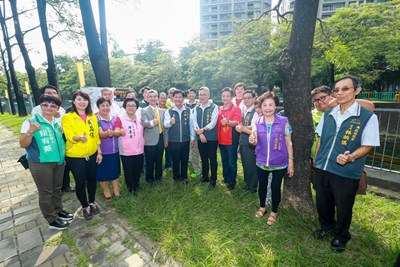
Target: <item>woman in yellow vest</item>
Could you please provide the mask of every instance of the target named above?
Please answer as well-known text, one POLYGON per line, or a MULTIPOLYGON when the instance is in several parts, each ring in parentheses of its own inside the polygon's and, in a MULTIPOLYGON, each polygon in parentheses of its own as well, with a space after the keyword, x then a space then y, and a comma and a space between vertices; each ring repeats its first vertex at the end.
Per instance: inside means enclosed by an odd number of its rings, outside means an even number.
POLYGON ((76 194, 82 206, 83 212, 83 217, 88 220, 93 218, 93 214, 99 214, 99 209, 95 203, 96 183, 96 171, 97 165, 101 163, 102 159, 102 154, 100 146, 100 140, 98 132, 98 121, 92 110, 89 95, 81 91, 76 91, 72 96, 72 108, 71 112, 65 115, 62 120, 62 125, 66 139, 66 161, 75 179, 76 187, 76 194))

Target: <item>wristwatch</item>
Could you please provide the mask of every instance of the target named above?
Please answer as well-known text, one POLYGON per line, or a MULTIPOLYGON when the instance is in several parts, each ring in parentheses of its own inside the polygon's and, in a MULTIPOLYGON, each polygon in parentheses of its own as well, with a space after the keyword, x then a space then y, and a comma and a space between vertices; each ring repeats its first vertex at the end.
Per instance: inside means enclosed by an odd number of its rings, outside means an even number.
POLYGON ((350 154, 351 158, 351 163, 354 163, 356 158, 355 159, 355 155, 352 153, 350 154))

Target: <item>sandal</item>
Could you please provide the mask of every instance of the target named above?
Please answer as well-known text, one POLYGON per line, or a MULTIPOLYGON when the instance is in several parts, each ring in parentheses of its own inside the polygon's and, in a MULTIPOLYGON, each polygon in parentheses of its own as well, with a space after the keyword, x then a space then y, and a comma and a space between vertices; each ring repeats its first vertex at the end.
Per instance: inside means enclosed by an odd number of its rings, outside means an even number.
POLYGON ((267 210, 266 208, 262 208, 260 207, 257 211, 255 215, 256 218, 262 218, 265 214, 266 212, 267 214, 267 210))
POLYGON ((267 225, 271 226, 272 225, 276 222, 277 217, 277 213, 275 213, 271 211, 271 212, 267 221, 267 225))

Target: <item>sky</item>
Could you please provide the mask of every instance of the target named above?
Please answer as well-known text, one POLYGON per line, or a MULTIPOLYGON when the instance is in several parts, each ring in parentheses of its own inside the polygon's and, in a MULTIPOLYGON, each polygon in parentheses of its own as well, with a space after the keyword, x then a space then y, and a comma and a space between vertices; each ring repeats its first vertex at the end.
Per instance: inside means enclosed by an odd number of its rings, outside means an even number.
MULTIPOLYGON (((191 40, 200 33, 200 0, 106 0, 106 11, 108 32, 112 37, 126 53, 131 54, 135 53, 138 44, 144 44, 150 40, 160 40, 165 44, 165 48, 172 50, 176 56, 178 55, 180 48, 183 47, 191 40)), ((30 50, 30 56, 34 67, 38 68, 46 59, 43 41, 41 40, 40 28, 26 35, 25 40, 30 50)), ((86 53, 87 47, 84 40, 80 46, 74 42, 57 38, 53 40, 53 50, 55 55, 65 53, 70 55, 79 57, 86 53)), ((21 23, 23 30, 38 24, 37 10, 31 12, 29 17, 20 17, 21 23)), ((18 48, 14 47, 16 69, 20 71, 24 71, 24 63, 18 48)), ((31 6, 33 1, 22 0, 17 2, 20 10, 31 6)), ((98 13, 97 0, 91 0, 95 18, 98 19, 98 13)), ((273 6, 278 0, 272 0, 273 6)), ((78 11, 77 15, 80 20, 80 12, 78 11)), ((109 47, 110 52, 113 47, 109 47)))
MULTIPOLYGON (((199 15, 199 0, 106 0, 106 11, 108 32, 126 53, 134 53, 138 44, 144 44, 150 40, 160 40, 165 44, 165 48, 172 50, 175 54, 179 54, 179 49, 184 46, 199 33, 200 29, 199 15)), ((29 44, 31 60, 35 68, 38 68, 46 59, 44 48, 39 28, 26 36, 26 42, 29 44)), ((65 53, 79 57, 87 51, 86 43, 84 41, 81 46, 65 40, 54 39, 53 44, 53 48, 54 54, 60 54, 65 53)), ((28 18, 21 18, 21 25, 32 25, 37 18, 36 11, 28 18)), ((16 62, 16 66, 17 70, 24 71, 24 65, 23 58, 19 57, 16 62)), ((96 19, 98 16, 97 1, 92 0, 92 7, 96 19)), ((20 53, 18 49, 14 49, 14 53, 16 58, 20 53)), ((20 0, 17 4, 22 6, 25 2, 20 0)), ((110 52, 113 48, 109 47, 110 52)), ((80 12, 76 15, 80 16, 80 12)))

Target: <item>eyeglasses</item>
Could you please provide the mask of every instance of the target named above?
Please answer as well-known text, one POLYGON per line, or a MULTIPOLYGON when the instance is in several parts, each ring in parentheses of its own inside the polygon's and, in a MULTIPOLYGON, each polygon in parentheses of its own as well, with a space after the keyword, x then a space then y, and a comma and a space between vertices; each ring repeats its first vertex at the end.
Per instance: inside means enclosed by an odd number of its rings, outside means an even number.
POLYGON ((343 92, 346 92, 355 87, 344 87, 340 88, 336 88, 331 91, 335 94, 341 92, 339 91, 343 92))
POLYGON ((136 105, 126 105, 127 108, 136 108, 136 105))
POLYGON ((39 105, 42 107, 47 108, 51 107, 49 108, 54 108, 54 109, 58 108, 58 106, 53 104, 43 103, 39 105))
POLYGON ((327 97, 330 95, 323 95, 325 96, 320 96, 322 97, 318 98, 313 99, 313 103, 315 104, 321 101, 322 103, 326 98, 327 97))
POLYGON ((243 100, 249 100, 253 98, 254 97, 243 97, 243 100))

